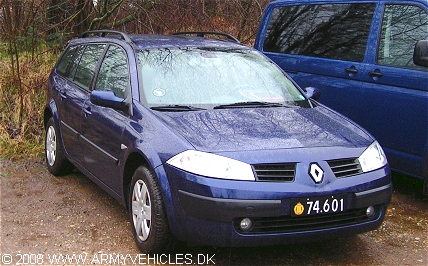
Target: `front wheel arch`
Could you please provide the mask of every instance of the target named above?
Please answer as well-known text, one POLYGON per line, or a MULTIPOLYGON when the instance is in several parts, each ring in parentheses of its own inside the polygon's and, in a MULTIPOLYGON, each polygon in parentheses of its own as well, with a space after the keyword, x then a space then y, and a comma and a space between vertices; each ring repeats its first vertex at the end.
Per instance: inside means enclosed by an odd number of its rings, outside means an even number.
POLYGON ((148 254, 158 254, 170 252, 174 247, 176 242, 171 233, 165 207, 165 203, 159 183, 154 172, 145 166, 139 166, 134 173, 130 183, 127 201, 129 208, 129 216, 131 225, 131 229, 134 236, 134 240, 141 251, 148 254))
POLYGON ((129 189, 131 185, 132 178, 135 172, 140 166, 144 166, 148 168, 149 168, 149 165, 145 158, 140 154, 136 153, 133 153, 128 156, 124 167, 123 178, 123 199, 127 210, 130 211, 130 208, 128 200, 129 196, 129 189))
MULTIPOLYGON (((126 161, 123 168, 123 175, 122 187, 123 203, 128 211, 130 207, 128 201, 129 187, 133 176, 138 167, 143 166, 149 169, 154 173, 161 188, 163 198, 167 202, 172 202, 172 197, 170 193, 171 189, 170 184, 162 167, 153 168, 153 164, 160 164, 160 161, 153 161, 149 160, 147 156, 140 150, 135 150, 127 156, 126 161)), ((174 212, 172 204, 167 204, 166 207, 167 215, 171 227, 171 222, 174 223, 174 212)), ((153 158, 155 153, 151 151, 152 156, 153 158)))

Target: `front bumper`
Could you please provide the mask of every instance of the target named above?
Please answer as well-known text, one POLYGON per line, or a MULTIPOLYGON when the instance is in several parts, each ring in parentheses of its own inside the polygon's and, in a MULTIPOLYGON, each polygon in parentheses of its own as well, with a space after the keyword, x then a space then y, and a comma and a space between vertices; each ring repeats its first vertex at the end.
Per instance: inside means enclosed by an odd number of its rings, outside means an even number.
POLYGON ((198 245, 225 246, 253 246, 274 245, 298 242, 313 241, 319 241, 323 239, 347 236, 374 230, 380 226, 383 221, 392 193, 392 185, 389 167, 352 177, 340 179, 328 178, 325 185, 315 185, 313 181, 301 182, 297 180, 288 183, 235 181, 206 178, 178 171, 167 167, 166 173, 170 177, 173 208, 173 213, 170 217, 171 231, 177 239, 198 245), (347 204, 345 212, 333 214, 325 214, 313 216, 297 217, 291 217, 292 208, 291 203, 293 198, 313 197, 335 195, 345 195, 347 204), (254 230, 244 231, 240 230, 239 223, 244 218, 250 218, 254 223, 254 230), (368 218, 366 211, 368 206, 373 206, 376 213, 368 218))
MULTIPOLYGON (((229 222, 242 217, 274 217, 284 215, 284 205, 283 200, 252 200, 216 198, 203 196, 180 190, 179 191, 179 200, 183 209, 187 214, 201 219, 222 222, 229 222)), ((351 209, 360 209, 366 207, 384 204, 390 202, 392 190, 392 185, 389 184, 384 186, 356 193, 353 193, 353 197, 351 209)))

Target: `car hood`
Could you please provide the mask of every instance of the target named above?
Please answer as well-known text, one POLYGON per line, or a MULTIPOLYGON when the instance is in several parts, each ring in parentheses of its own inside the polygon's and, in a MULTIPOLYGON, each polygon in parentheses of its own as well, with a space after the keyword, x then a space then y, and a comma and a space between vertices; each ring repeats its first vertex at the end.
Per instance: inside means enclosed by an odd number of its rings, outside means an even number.
POLYGON ((277 108, 233 109, 181 112, 156 112, 159 118, 170 128, 171 132, 181 135, 197 150, 211 152, 241 151, 267 149, 285 149, 319 147, 361 147, 370 145, 373 140, 366 132, 340 115, 324 107, 314 108, 277 108))

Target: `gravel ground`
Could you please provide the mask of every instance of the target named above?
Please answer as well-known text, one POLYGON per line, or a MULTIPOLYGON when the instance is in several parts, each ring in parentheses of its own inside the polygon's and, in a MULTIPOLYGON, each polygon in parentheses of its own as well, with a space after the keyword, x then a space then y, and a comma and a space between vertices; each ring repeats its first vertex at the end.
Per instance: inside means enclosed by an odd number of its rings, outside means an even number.
POLYGON ((65 177, 55 177, 49 174, 43 161, 32 159, 16 161, 0 159, 1 236, 0 243, 1 265, 41 265, 64 265, 85 264, 100 265, 137 264, 214 265, 428 265, 428 198, 422 195, 422 181, 394 174, 394 193, 384 224, 377 230, 348 238, 341 238, 327 242, 252 248, 179 247, 175 254, 150 257, 140 253, 134 243, 125 209, 88 179, 78 172, 65 177))

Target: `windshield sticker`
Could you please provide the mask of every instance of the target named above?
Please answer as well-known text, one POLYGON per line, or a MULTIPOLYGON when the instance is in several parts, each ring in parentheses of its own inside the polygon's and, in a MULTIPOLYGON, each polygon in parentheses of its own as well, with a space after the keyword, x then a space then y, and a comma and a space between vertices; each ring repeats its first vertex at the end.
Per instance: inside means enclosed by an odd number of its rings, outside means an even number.
POLYGON ((158 89, 154 89, 153 91, 153 95, 157 97, 161 97, 165 96, 166 93, 164 89, 156 88, 158 89))

